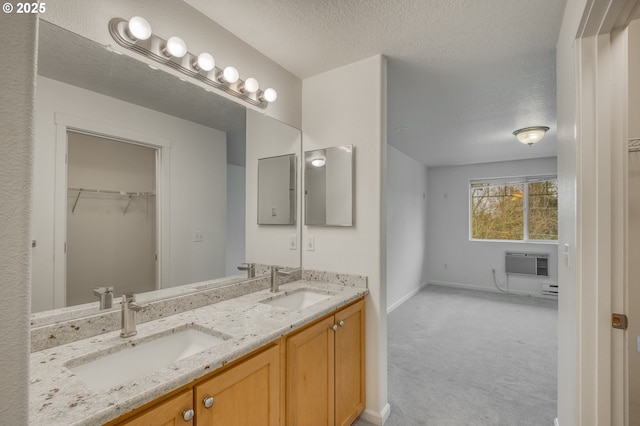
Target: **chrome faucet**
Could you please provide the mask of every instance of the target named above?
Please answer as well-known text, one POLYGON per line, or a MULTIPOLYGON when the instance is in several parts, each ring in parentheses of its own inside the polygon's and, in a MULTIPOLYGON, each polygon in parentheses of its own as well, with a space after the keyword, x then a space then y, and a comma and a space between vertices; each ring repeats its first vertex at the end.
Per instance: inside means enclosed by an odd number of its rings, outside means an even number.
POLYGON ((237 267, 238 270, 243 271, 247 271, 247 278, 254 278, 255 276, 255 263, 242 263, 241 265, 237 267))
POLYGON ((133 336, 137 334, 136 325, 136 313, 145 310, 148 305, 141 305, 136 302, 135 298, 135 294, 125 294, 122 296, 121 309, 121 331, 120 336, 124 338, 133 336))
POLYGON ((100 287, 93 289, 93 294, 99 297, 100 303, 100 310, 111 309, 113 302, 113 293, 114 287, 100 287))
POLYGON ((278 292, 280 283, 279 280, 279 276, 288 276, 299 270, 282 271, 280 267, 273 265, 271 268, 271 292, 278 292))

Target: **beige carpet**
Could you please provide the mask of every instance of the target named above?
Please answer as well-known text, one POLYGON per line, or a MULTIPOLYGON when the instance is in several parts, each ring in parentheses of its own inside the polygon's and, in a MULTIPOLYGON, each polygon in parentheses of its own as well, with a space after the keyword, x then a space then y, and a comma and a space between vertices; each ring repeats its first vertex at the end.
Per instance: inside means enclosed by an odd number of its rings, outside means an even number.
MULTIPOLYGON (((557 302, 553 300, 434 286, 428 286, 388 316, 388 377, 391 414, 386 426, 432 425, 437 426, 489 425, 520 426, 551 426, 556 415, 557 385, 557 302)), ((358 419, 353 425, 365 426, 370 424, 358 419)))

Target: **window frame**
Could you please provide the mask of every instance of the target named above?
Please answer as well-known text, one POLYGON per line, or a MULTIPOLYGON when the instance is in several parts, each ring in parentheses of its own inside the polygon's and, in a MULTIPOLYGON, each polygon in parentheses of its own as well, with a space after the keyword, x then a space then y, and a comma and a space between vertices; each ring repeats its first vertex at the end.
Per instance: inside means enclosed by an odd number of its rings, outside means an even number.
POLYGON ((549 240, 529 239, 529 183, 551 181, 555 181, 557 186, 557 174, 543 174, 541 175, 534 175, 505 177, 469 179, 468 188, 468 235, 469 241, 478 242, 498 242, 540 244, 557 244, 559 240, 549 240), (508 239, 485 239, 473 238, 472 234, 473 230, 473 184, 485 184, 488 186, 523 185, 523 239, 510 240, 508 239))

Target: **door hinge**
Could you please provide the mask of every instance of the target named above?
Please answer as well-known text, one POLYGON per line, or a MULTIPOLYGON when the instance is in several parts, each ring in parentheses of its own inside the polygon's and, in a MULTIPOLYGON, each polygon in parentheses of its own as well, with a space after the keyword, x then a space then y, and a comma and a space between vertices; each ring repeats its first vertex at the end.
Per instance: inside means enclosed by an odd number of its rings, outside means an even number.
POLYGON ((628 326, 628 319, 626 315, 625 314, 621 314, 613 313, 612 316, 612 327, 617 329, 626 330, 628 326))

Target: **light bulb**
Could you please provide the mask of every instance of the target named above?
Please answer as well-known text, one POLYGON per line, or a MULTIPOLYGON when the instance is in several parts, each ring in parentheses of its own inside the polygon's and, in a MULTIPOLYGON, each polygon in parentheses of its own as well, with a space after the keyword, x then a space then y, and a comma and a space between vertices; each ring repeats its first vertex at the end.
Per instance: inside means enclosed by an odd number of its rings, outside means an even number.
POLYGON ((139 16, 133 16, 128 22, 127 31, 127 35, 134 40, 146 40, 150 38, 152 31, 150 24, 147 20, 139 16))
POLYGON ((245 80, 241 89, 242 92, 254 93, 258 91, 259 87, 259 83, 258 82, 255 78, 250 77, 245 80))
POLYGON ((316 158, 312 160, 311 163, 314 167, 321 167, 325 165, 326 161, 324 158, 316 158))
POLYGON ((185 55, 187 51, 187 47, 185 42, 179 37, 173 36, 168 39, 163 49, 163 53, 167 56, 172 57, 181 58, 185 55))
POLYGON ((265 89, 261 96, 262 100, 269 102, 274 102, 277 98, 277 93, 275 89, 271 88, 266 88, 268 89, 265 89))
POLYGON ((237 69, 231 66, 226 66, 222 72, 218 74, 218 80, 223 83, 227 83, 232 84, 238 81, 239 77, 239 73, 237 69))
POLYGON ((208 53, 204 52, 199 54, 197 58, 193 61, 192 65, 194 69, 198 71, 202 70, 208 72, 215 68, 215 61, 212 55, 208 53))

